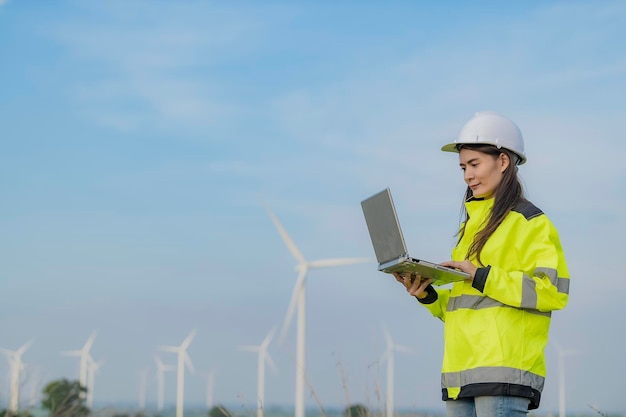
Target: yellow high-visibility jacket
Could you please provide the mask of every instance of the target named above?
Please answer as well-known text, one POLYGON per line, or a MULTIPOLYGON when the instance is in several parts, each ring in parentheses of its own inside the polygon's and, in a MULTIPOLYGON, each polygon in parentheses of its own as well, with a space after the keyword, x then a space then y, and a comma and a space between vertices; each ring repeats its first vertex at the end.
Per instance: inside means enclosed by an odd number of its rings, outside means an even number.
MULTIPOLYGON (((457 282, 447 289, 429 287, 427 296, 419 301, 436 317, 444 321, 444 352, 441 383, 444 401, 465 397, 509 395, 530 398, 529 410, 538 407, 546 373, 544 357, 552 311, 564 308, 568 301, 569 275, 557 230, 542 211, 529 202, 517 204, 487 241, 481 253, 482 266, 476 259, 469 259, 479 267, 472 282, 457 282)), ((469 216, 463 237, 452 252, 452 261, 463 261, 476 233, 483 228, 493 205, 493 199, 470 199, 465 204, 469 216)))

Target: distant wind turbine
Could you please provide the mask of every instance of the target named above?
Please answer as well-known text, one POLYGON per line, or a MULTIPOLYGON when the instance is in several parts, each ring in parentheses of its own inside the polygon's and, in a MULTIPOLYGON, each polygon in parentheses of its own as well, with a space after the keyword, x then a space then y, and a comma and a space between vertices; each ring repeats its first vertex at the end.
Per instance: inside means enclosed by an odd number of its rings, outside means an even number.
POLYGON ((19 396, 20 374, 23 367, 22 356, 27 349, 32 345, 32 341, 29 341, 14 351, 6 349, 0 349, 1 352, 5 354, 10 365, 11 373, 10 392, 9 405, 8 409, 12 415, 17 415, 19 404, 19 396))
POLYGON ((358 258, 326 259, 308 262, 301 253, 283 227, 268 205, 264 203, 267 211, 270 217, 290 252, 297 262, 295 269, 298 274, 297 278, 281 332, 280 339, 283 342, 296 307, 298 308, 298 314, 296 348, 296 374, 295 397, 295 417, 305 417, 305 411, 304 396, 306 377, 305 351, 306 341, 306 290, 305 286, 306 276, 309 269, 357 264, 360 263, 371 262, 372 260, 368 258, 358 258))
POLYGON ((555 340, 554 345, 558 355, 559 389, 559 417, 566 417, 566 410, 565 387, 565 365, 564 356, 570 356, 575 355, 581 352, 577 350, 569 350, 563 349, 555 340))
POLYGON ((35 407, 38 401, 39 390, 42 385, 42 373, 40 367, 30 367, 31 377, 30 393, 29 398, 28 405, 31 409, 35 407))
POLYGON ((206 407, 209 411, 213 406, 213 395, 215 380, 215 372, 216 371, 212 370, 208 372, 203 372, 199 374, 206 378, 206 407))
MULTIPOLYGON (((80 359, 79 382, 82 387, 87 388, 89 352, 92 346, 96 336, 96 332, 93 332, 80 350, 67 351, 61 352, 65 355, 70 356, 78 356, 80 359)), ((81 396, 84 397, 84 392, 81 392, 81 396)))
POLYGON ((386 417, 393 417, 394 409, 394 351, 407 352, 413 352, 413 350, 405 346, 394 344, 394 343, 386 328, 383 328, 386 342, 386 349, 382 356, 382 360, 387 362, 387 381, 386 404, 386 417))
POLYGON ((162 411, 164 407, 164 372, 176 369, 172 366, 164 364, 158 355, 154 355, 154 359, 156 364, 157 370, 157 410, 162 411))
POLYGON ((184 372, 185 364, 192 373, 194 370, 190 358, 186 351, 196 334, 196 330, 194 328, 179 346, 163 346, 159 348, 160 350, 175 353, 178 355, 177 366, 177 388, 176 411, 176 417, 183 417, 184 397, 184 372))
POLYGON ((265 404, 264 405, 265 389, 265 363, 267 362, 272 369, 276 370, 276 367, 271 357, 267 351, 267 349, 272 339, 276 329, 272 329, 267 335, 261 344, 257 346, 240 346, 241 350, 256 352, 258 352, 258 371, 257 394, 257 417, 263 417, 265 404))
POLYGON ((88 408, 92 408, 93 406, 94 388, 94 384, 95 374, 99 369, 103 365, 104 361, 100 361, 96 362, 89 354, 88 356, 88 372, 87 399, 86 404, 88 408))
POLYGON ((148 368, 144 368, 139 374, 139 390, 138 407, 140 411, 145 410, 146 406, 146 394, 147 386, 148 372, 149 372, 148 368))

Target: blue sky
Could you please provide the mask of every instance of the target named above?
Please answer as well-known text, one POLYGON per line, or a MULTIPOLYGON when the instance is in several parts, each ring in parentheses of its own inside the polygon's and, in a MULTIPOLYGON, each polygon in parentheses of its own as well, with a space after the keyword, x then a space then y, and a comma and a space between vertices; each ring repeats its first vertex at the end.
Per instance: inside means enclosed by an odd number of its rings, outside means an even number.
MULTIPOLYGON (((392 189, 410 252, 427 259, 446 261, 453 244, 464 187, 456 156, 438 151, 477 110, 496 110, 516 120, 525 136, 528 161, 520 170, 530 199, 547 213, 560 231, 572 278, 570 306, 553 316, 552 339, 547 351, 549 373, 541 411, 558 408, 556 341, 580 353, 567 358, 567 405, 570 410, 624 410, 619 391, 625 369, 620 347, 625 343, 621 307, 626 287, 618 261, 623 255, 625 185, 623 116, 626 109, 626 6, 621 2, 484 2, 442 4, 404 1, 379 2, 36 1, 0 0, 0 231, 0 347, 16 349, 31 338, 34 342, 23 358, 31 370, 23 391, 57 377, 78 377, 77 359, 60 356, 60 351, 80 348, 93 330, 98 332, 91 355, 105 363, 96 377, 95 401, 104 404, 138 400, 139 371, 151 370, 146 403, 156 402, 152 356, 157 346, 179 344, 194 327, 198 332, 188 351, 198 371, 216 370, 214 400, 253 410, 256 396, 256 356, 236 349, 238 345, 259 344, 271 328, 282 324, 296 276, 294 262, 260 201, 265 199, 307 259, 373 256, 359 201, 387 186, 392 189)), ((383 325, 398 343, 416 348, 416 354, 396 356, 395 403, 398 407, 443 409, 438 385, 443 327, 372 263, 310 272, 307 281, 308 376, 319 400, 328 407, 359 401, 377 409, 376 383, 384 388, 383 325)), ((292 325, 283 346, 271 343, 269 350, 280 372, 267 374, 266 403, 293 404, 295 329, 292 325)), ((187 374, 186 397, 191 404, 204 402, 204 377, 187 374)), ((175 401, 174 378, 166 375, 166 403, 175 401)), ((8 376, 0 378, 0 404, 7 404, 8 376)), ((8 364, 1 360, 0 375, 8 374, 8 364)))

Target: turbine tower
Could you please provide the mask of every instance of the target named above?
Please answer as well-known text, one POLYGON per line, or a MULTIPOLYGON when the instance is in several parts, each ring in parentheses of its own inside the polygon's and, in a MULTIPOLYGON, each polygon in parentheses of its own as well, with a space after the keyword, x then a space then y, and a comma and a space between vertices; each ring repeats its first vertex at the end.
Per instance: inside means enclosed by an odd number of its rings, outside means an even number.
MULTIPOLYGON (((82 387, 87 388, 88 370, 88 364, 90 355, 89 352, 92 346, 96 336, 96 332, 93 332, 88 339, 82 348, 79 350, 61 352, 65 355, 70 356, 78 356, 80 359, 79 382, 82 387)), ((81 392, 81 397, 84 397, 84 392, 81 392)))
POLYGON ((386 412, 386 417, 393 417, 394 407, 394 351, 409 352, 413 352, 413 350, 407 347, 400 345, 395 345, 386 328, 383 328, 386 344, 386 349, 382 356, 382 360, 387 362, 387 373, 386 412))
POLYGON ((165 365, 162 361, 158 355, 154 355, 154 359, 156 364, 157 370, 157 410, 162 411, 164 407, 164 372, 174 370, 174 367, 169 365, 165 365))
POLYGON ((273 370, 277 369, 271 357, 267 351, 268 346, 272 339, 276 329, 272 329, 267 335, 261 344, 257 346, 241 346, 240 349, 245 351, 258 352, 258 371, 257 394, 257 417, 263 417, 264 413, 265 381, 265 363, 267 362, 273 370))
POLYGON ((11 372, 10 393, 9 404, 8 409, 12 415, 17 415, 19 404, 19 397, 20 373, 23 367, 22 356, 27 349, 32 345, 32 341, 29 341, 16 350, 14 351, 6 349, 0 349, 6 356, 10 365, 11 372))
POLYGON ((564 350, 555 340, 555 348, 557 352, 558 357, 559 389, 559 417, 566 417, 565 385, 565 364, 564 357, 581 353, 576 350, 564 350))
POLYGON ((87 407, 91 409, 93 407, 94 385, 95 374, 103 364, 105 362, 103 361, 96 362, 89 354, 88 356, 88 367, 87 398, 86 403, 87 407))
POLYGON ((30 386, 30 393, 28 403, 29 408, 35 408, 38 402, 38 398, 39 390, 43 384, 42 381, 42 373, 40 368, 36 367, 30 366, 30 372, 32 377, 30 386))
POLYGON ((207 378, 206 383, 207 381, 206 390, 206 404, 207 410, 210 410, 213 406, 214 401, 213 399, 213 395, 215 383, 215 372, 213 369, 204 375, 207 378))
POLYGON ((176 417, 183 417, 184 385, 184 372, 185 364, 192 373, 194 370, 190 358, 186 351, 196 334, 196 330, 194 328, 179 346, 163 346, 159 348, 160 350, 170 352, 176 353, 178 357, 177 360, 177 388, 176 411, 176 417))
POLYGON ((295 269, 298 274, 283 326, 281 331, 280 340, 283 342, 296 306, 298 310, 297 332, 296 351, 296 372, 295 395, 295 417, 305 417, 305 411, 304 396, 306 376, 305 352, 306 338, 306 293, 305 282, 307 273, 309 269, 357 264, 372 261, 368 258, 324 259, 310 262, 306 260, 272 211, 267 204, 264 203, 267 211, 270 217, 290 252, 297 262, 295 269))
POLYGON ((142 371, 139 372, 139 378, 138 407, 140 411, 145 410, 146 406, 146 396, 147 382, 149 370, 146 366, 142 371))

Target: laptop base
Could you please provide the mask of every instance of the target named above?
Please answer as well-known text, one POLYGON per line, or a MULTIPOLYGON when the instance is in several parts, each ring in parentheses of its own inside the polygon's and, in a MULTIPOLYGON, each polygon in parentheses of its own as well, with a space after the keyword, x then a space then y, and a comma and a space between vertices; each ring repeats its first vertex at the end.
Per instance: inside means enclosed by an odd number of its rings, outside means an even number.
POLYGON ((432 285, 439 286, 468 279, 471 276, 467 273, 454 269, 408 257, 404 257, 399 259, 379 265, 379 271, 391 274, 406 272, 419 275, 423 278, 429 278, 433 280, 432 285))

